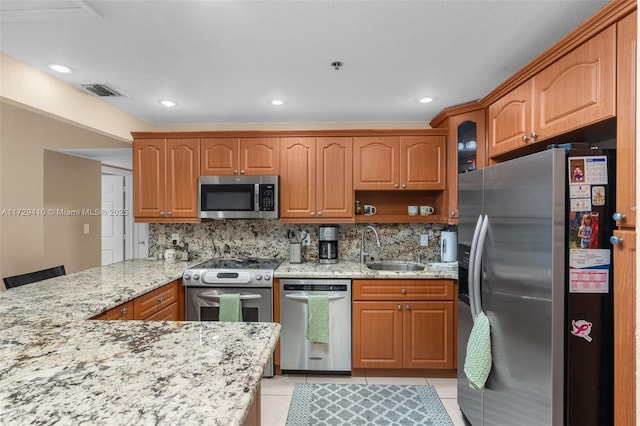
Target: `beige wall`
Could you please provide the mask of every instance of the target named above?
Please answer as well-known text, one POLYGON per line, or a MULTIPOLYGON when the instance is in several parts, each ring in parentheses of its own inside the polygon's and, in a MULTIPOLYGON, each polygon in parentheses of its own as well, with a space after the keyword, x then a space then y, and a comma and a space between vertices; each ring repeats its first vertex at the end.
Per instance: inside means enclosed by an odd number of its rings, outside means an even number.
MULTIPOLYGON (((53 175, 59 183, 67 173, 71 180, 94 182, 95 196, 100 197, 100 172, 95 169, 96 162, 90 170, 76 162, 62 166, 59 159, 50 163, 45 177, 45 150, 61 148, 120 148, 131 147, 129 143, 69 124, 5 102, 0 102, 0 213, 0 278, 40 269, 59 263, 70 264, 69 271, 78 270, 72 265, 89 265, 84 261, 67 260, 63 262, 58 258, 47 258, 56 250, 48 250, 45 243, 47 234, 52 228, 39 211, 45 206, 45 179, 53 175), (29 211, 37 213, 32 216, 24 216, 29 211), (57 163, 61 169, 54 172, 57 163), (27 209, 22 212, 14 209, 27 209)), ((86 245, 86 249, 96 250, 97 262, 89 266, 100 266, 100 246, 86 245)), ((79 240, 72 241, 69 235, 68 241, 60 244, 70 244, 67 253, 73 253, 79 240)), ((99 235, 100 225, 90 225, 92 237, 99 235)))
POLYGON ((44 218, 43 234, 44 238, 44 250, 43 257, 46 267, 64 264, 67 272, 75 272, 101 265, 101 215, 91 215, 89 212, 99 211, 101 207, 101 191, 95 189, 101 187, 101 171, 102 167, 100 162, 45 150, 44 155, 44 208, 47 214, 44 218))

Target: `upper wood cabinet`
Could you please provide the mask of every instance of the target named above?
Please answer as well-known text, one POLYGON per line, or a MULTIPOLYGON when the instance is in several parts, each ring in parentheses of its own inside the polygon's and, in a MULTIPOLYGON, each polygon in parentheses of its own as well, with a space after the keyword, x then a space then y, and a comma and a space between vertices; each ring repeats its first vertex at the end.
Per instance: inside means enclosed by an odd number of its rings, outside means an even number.
POLYGON ((487 109, 476 102, 461 105, 445 110, 431 121, 431 125, 438 128, 444 128, 448 130, 447 147, 447 179, 444 206, 447 210, 448 224, 458 224, 458 174, 467 172, 486 167, 486 115, 487 109))
POLYGON ((279 175, 279 137, 248 137, 244 138, 230 137, 215 138, 202 138, 200 146, 200 175, 279 175))
POLYGON ((547 67, 538 73, 532 78, 490 105, 488 115, 488 149, 489 157, 493 158, 514 150, 587 125, 615 116, 616 82, 616 26, 611 26, 547 67))
POLYGON ((424 136, 372 136, 354 137, 354 160, 353 164, 354 190, 441 190, 446 188, 446 155, 445 151, 446 139, 445 135, 426 135, 424 136))
POLYGON ((282 220, 293 219, 297 222, 313 222, 317 221, 330 223, 353 219, 354 205, 351 168, 352 160, 352 137, 288 137, 280 139, 280 163, 281 167, 280 198, 280 215, 282 220))
POLYGON ((143 222, 177 222, 198 221, 197 193, 198 187, 199 163, 199 139, 135 139, 133 143, 134 212, 135 220, 143 222))

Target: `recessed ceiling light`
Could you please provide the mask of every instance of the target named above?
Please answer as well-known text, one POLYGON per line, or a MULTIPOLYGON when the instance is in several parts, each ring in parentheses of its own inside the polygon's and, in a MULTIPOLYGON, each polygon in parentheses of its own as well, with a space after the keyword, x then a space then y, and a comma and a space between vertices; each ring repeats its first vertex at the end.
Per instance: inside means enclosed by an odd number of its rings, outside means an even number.
POLYGON ((57 64, 53 64, 49 65, 49 68, 59 73, 60 73, 66 74, 74 72, 69 68, 63 65, 57 64))
POLYGON ((178 104, 176 102, 169 100, 160 100, 159 103, 164 106, 168 108, 174 107, 178 104))
POLYGON ((433 98, 429 97, 424 97, 419 99, 419 103, 425 104, 429 103, 433 101, 433 98))
POLYGON ((271 102, 272 105, 276 106, 280 106, 284 104, 284 101, 279 99, 273 99, 271 102))

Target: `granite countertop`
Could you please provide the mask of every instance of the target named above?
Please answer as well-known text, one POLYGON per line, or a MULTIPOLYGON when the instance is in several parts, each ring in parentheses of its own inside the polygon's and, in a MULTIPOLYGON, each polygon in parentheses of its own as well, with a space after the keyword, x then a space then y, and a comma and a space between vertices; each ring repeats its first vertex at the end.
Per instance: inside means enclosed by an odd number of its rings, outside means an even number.
POLYGON ((450 279, 457 280, 458 276, 457 262, 445 263, 425 263, 425 269, 422 271, 387 271, 371 270, 364 265, 358 262, 341 260, 338 264, 321 264, 317 261, 292 264, 287 261, 283 262, 274 272, 274 276, 278 278, 337 278, 370 279, 450 279))
POLYGON ((87 321, 91 317, 179 278, 186 267, 196 263, 131 260, 51 279, 40 283, 16 288, 0 293, 0 420, 1 424, 194 424, 235 425, 241 424, 258 389, 263 371, 276 344, 280 326, 274 323, 87 321))

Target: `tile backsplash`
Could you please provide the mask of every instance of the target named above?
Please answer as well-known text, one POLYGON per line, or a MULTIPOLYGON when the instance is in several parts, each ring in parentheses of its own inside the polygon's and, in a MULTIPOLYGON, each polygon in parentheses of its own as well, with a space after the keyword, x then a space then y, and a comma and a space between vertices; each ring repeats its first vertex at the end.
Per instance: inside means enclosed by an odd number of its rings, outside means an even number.
MULTIPOLYGON (((307 229, 311 236, 311 245, 305 248, 304 261, 318 260, 318 224, 283 224, 276 220, 215 220, 210 222, 199 224, 161 224, 153 223, 149 225, 149 255, 157 257, 167 248, 171 247, 171 233, 178 233, 180 237, 180 244, 188 243, 190 254, 204 260, 214 257, 275 257, 287 260, 289 255, 288 231, 292 230, 301 233, 307 229)), ((376 228, 382 244, 381 248, 376 247, 374 234, 368 231, 365 236, 367 251, 377 260, 417 260, 418 253, 425 262, 440 262, 440 233, 447 225, 426 223, 413 224, 371 224, 376 228), (428 246, 420 246, 420 237, 425 234, 428 236, 428 246)), ((339 238, 338 242, 339 260, 359 261, 361 233, 368 224, 339 224, 339 238)))

